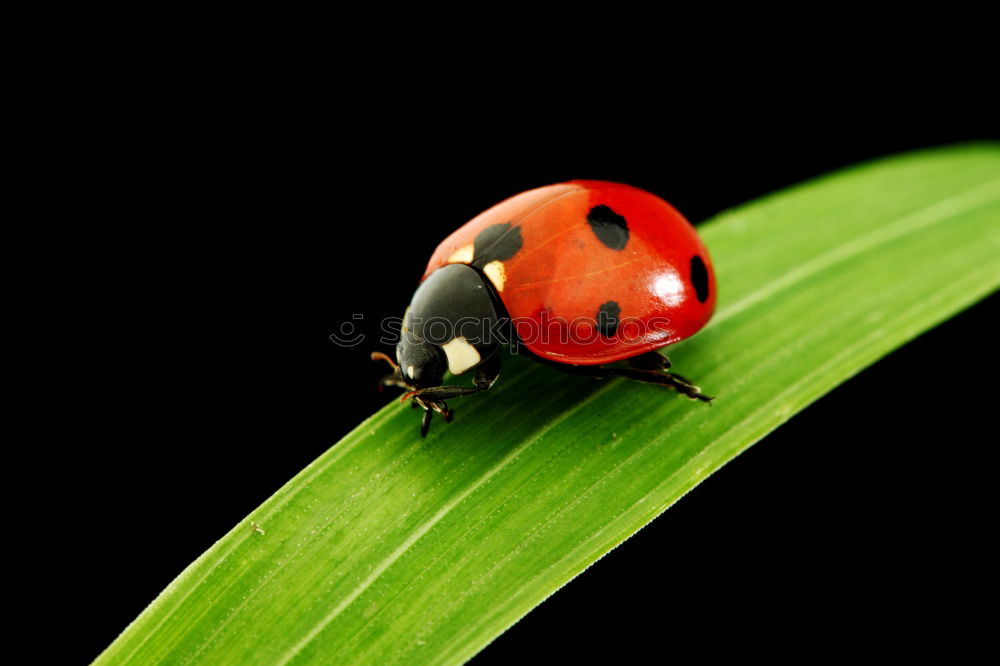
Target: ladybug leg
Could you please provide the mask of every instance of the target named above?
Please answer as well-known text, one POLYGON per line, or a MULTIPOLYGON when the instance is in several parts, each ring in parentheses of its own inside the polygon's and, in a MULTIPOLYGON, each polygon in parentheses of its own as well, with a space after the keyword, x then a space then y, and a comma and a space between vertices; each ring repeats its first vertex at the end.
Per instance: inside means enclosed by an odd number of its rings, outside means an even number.
POLYGON ((425 410, 421 420, 421 437, 424 438, 428 434, 434 411, 440 413, 446 422, 450 422, 453 416, 453 412, 444 401, 426 401, 419 397, 414 397, 412 404, 413 408, 421 407, 425 410))
POLYGON ((654 351, 627 360, 631 368, 625 368, 609 369, 612 374, 644 382, 670 386, 686 397, 709 403, 714 397, 700 393, 700 388, 684 377, 678 374, 669 372, 670 361, 664 356, 654 351))
POLYGON ((686 397, 709 403, 713 400, 715 396, 709 396, 700 392, 700 388, 682 376, 668 372, 658 373, 624 368, 613 371, 615 375, 629 378, 638 381, 669 386, 673 388, 686 397))
POLYGON ((573 366, 540 359, 543 363, 571 374, 599 378, 620 376, 647 383, 669 386, 688 398, 709 402, 714 398, 701 393, 699 388, 683 376, 667 371, 671 366, 670 362, 665 356, 653 351, 628 359, 628 363, 631 367, 587 366, 573 366))
POLYGON ((421 437, 424 438, 428 434, 432 419, 433 411, 425 408, 425 410, 421 420, 421 437))
POLYGON ((667 357, 655 351, 651 351, 628 359, 628 364, 635 368, 643 370, 660 371, 669 369, 672 365, 667 357))
POLYGON ((421 420, 421 437, 426 437, 433 417, 433 412, 438 412, 446 422, 451 422, 454 414, 453 410, 447 406, 445 400, 455 397, 460 397, 480 392, 491 388, 498 378, 500 370, 500 363, 499 356, 495 355, 482 364, 477 370, 474 379, 474 387, 443 386, 430 387, 409 392, 403 395, 403 400, 411 398, 413 407, 422 407, 425 411, 421 420))
POLYGON ((394 374, 387 374, 379 380, 378 387, 380 391, 384 387, 389 386, 401 388, 405 389, 408 388, 405 382, 401 378, 394 374))
POLYGON ((430 387, 414 391, 406 395, 422 398, 427 402, 438 402, 452 398, 466 396, 487 390, 494 385, 500 375, 500 364, 499 355, 495 355, 479 366, 475 373, 474 387, 444 386, 430 387))

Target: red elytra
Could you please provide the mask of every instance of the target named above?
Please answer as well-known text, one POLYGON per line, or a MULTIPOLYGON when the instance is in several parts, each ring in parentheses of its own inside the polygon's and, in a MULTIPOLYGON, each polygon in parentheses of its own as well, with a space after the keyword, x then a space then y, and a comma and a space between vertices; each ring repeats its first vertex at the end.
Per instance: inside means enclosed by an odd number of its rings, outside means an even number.
POLYGON ((709 254, 691 224, 667 202, 649 192, 627 185, 603 181, 581 180, 542 187, 516 195, 483 212, 447 237, 433 253, 422 279, 448 263, 470 263, 475 239, 487 228, 498 224, 520 228, 521 248, 487 272, 526 349, 547 360, 574 365, 597 365, 633 357, 691 336, 709 321, 716 303, 716 283, 709 254), (597 310, 607 303, 618 320, 613 335, 601 327, 597 310))

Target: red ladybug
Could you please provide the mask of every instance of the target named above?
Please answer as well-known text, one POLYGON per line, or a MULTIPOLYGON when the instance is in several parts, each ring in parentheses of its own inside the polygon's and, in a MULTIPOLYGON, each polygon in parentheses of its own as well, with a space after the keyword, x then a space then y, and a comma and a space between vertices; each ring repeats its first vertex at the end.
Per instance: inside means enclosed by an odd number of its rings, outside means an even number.
POLYGON ((396 350, 396 362, 378 351, 371 356, 391 363, 394 371, 381 384, 404 388, 416 406, 424 408, 421 433, 426 436, 434 410, 450 421, 452 413, 444 400, 490 389, 500 374, 499 346, 506 344, 563 370, 600 377, 619 376, 669 386, 691 399, 712 400, 686 379, 668 371, 671 363, 656 350, 694 334, 710 320, 716 301, 715 280, 709 255, 691 224, 669 204, 653 194, 627 185, 601 181, 573 181, 529 190, 492 207, 455 231, 437 247, 404 317, 402 336, 396 350), (458 375, 475 369, 474 386, 442 386, 445 371, 458 375))

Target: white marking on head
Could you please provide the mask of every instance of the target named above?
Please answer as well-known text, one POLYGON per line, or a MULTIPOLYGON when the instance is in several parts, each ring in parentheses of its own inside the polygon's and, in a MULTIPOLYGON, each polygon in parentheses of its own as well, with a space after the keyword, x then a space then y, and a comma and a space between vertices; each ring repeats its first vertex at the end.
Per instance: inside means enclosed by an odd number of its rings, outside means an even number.
POLYGON ((498 259, 487 264, 483 269, 483 271, 493 284, 498 291, 503 292, 506 279, 506 272, 504 264, 498 259))
POLYGON ((474 253, 474 244, 469 244, 456 250, 448 259, 448 263, 462 263, 466 264, 471 263, 474 253))
POLYGON ((441 346, 448 360, 449 371, 454 375, 458 375, 463 373, 480 363, 481 358, 478 352, 473 345, 468 342, 465 337, 459 336, 441 346))
POLYGON ((411 379, 413 379, 415 372, 415 366, 411 364, 407 368, 407 376, 411 379))

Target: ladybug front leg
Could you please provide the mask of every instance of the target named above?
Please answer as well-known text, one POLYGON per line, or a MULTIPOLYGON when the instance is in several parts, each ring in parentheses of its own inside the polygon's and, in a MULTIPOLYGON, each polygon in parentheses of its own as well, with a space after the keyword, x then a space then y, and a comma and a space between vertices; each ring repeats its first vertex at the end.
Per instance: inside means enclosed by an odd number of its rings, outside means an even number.
MULTIPOLYGON (((431 428, 431 421, 434 417, 434 412, 439 412, 446 422, 451 420, 452 412, 444 402, 428 403, 424 403, 422 400, 419 404, 424 408, 424 414, 420 421, 420 437, 426 437, 431 428)), ((412 404, 417 405, 418 397, 412 404)))
POLYGON ((444 401, 453 397, 460 397, 480 392, 489 389, 498 380, 500 369, 499 356, 494 356, 479 367, 476 372, 474 379, 475 387, 438 386, 412 391, 404 395, 402 399, 413 398, 413 405, 423 407, 425 411, 421 421, 421 437, 426 437, 435 411, 441 414, 446 422, 451 422, 454 412, 444 401))
POLYGON ((398 374, 390 373, 381 378, 377 386, 379 391, 384 387, 388 386, 406 389, 408 388, 407 384, 401 378, 398 374))
POLYGON ((417 396, 430 401, 441 401, 473 394, 487 390, 493 386, 499 377, 500 369, 499 355, 494 355, 477 368, 473 387, 443 386, 430 387, 409 392, 403 396, 404 400, 408 398, 417 396))
POLYGON ((450 409, 444 401, 425 400, 418 396, 415 396, 411 404, 415 408, 419 407, 425 410, 421 420, 421 437, 424 438, 428 434, 434 412, 440 413, 446 422, 450 422, 454 416, 454 411, 450 409))

